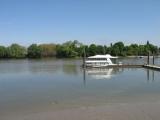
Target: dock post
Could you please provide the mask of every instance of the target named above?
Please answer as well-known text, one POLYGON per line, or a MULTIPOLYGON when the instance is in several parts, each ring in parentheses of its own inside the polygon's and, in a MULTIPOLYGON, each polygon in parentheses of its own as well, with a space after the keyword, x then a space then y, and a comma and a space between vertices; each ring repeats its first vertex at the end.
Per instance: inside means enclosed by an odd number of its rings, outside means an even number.
POLYGON ((152 72, 152 82, 154 82, 154 69, 152 72))
POLYGON ((86 85, 86 69, 83 69, 83 84, 85 88, 86 85))
POLYGON ((150 52, 148 52, 148 58, 147 63, 149 66, 149 64, 150 52))
POLYGON ((154 61, 155 59, 154 56, 155 58, 154 54, 153 52, 153 65, 154 65, 154 61))
POLYGON ((148 68, 147 71, 147 82, 149 82, 149 80, 150 76, 148 75, 150 75, 149 70, 148 68))
POLYGON ((85 47, 84 45, 83 54, 84 54, 83 57, 83 64, 84 70, 86 67, 86 63, 85 62, 86 58, 85 47))

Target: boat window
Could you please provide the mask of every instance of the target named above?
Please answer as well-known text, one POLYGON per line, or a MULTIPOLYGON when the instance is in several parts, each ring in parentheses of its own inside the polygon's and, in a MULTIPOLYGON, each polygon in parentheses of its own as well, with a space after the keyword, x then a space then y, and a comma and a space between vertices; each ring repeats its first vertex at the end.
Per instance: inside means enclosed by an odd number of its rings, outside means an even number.
POLYGON ((108 60, 105 58, 89 58, 86 60, 92 60, 92 61, 96 60, 100 61, 104 60, 108 60))

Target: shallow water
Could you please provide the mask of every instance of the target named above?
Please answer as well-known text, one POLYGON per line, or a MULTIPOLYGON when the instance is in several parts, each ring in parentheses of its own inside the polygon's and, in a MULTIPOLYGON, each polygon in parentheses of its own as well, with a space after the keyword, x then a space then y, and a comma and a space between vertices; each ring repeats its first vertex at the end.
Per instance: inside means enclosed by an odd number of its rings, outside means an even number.
MULTIPOLYGON (((82 60, 60 59, 53 59, 31 60, 25 59, 27 60, 0 60, 0 118, 10 115, 33 113, 41 111, 46 111, 77 107, 84 106, 107 105, 107 104, 126 103, 130 104, 137 103, 152 103, 160 101, 160 80, 159 78, 160 72, 146 69, 142 68, 129 68, 92 69, 88 69, 85 71, 80 67, 82 63, 82 60)), ((120 59, 124 63, 128 63, 132 61, 138 64, 143 61, 140 59, 131 58, 129 59, 120 59)), ((160 59, 156 59, 157 64, 160 59)))

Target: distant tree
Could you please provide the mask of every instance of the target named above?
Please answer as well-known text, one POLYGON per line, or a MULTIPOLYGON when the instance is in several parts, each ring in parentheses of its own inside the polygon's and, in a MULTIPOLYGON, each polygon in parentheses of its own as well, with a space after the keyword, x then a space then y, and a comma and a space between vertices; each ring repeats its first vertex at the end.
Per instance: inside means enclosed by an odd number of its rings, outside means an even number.
POLYGON ((124 51, 124 43, 122 42, 119 42, 115 43, 112 47, 111 54, 113 55, 124 56, 123 49, 124 51))
POLYGON ((132 44, 125 46, 123 42, 117 42, 113 44, 112 43, 107 47, 106 45, 102 46, 102 45, 91 44, 88 46, 89 45, 84 45, 77 40, 72 40, 74 41, 68 41, 62 44, 57 44, 59 45, 53 44, 42 44, 38 46, 37 44, 33 44, 28 47, 27 49, 24 47, 20 45, 16 44, 12 44, 12 45, 8 47, 0 46, 0 58, 22 58, 27 57, 31 58, 50 57, 61 57, 66 58, 83 57, 85 52, 86 57, 91 56, 98 54, 110 54, 116 56, 136 55, 148 55, 148 52, 150 52, 150 54, 158 55, 160 52, 160 48, 155 45, 151 44, 148 40, 146 44, 142 45, 134 44, 132 44))
POLYGON ((128 56, 129 55, 136 55, 136 57, 139 53, 139 46, 136 44, 130 44, 132 45, 128 46, 127 50, 125 50, 128 56))
POLYGON ((96 54, 105 54, 105 50, 104 46, 101 45, 97 45, 96 48, 96 54))
POLYGON ((124 43, 122 42, 118 42, 113 45, 117 47, 118 47, 120 51, 120 53, 122 53, 124 48, 124 43))
POLYGON ((112 45, 114 44, 110 43, 110 47, 114 46, 112 45))
POLYGON ((41 50, 41 56, 44 57, 55 57, 56 55, 56 45, 54 44, 43 44, 39 45, 39 46, 41 50))
POLYGON ((92 56, 98 54, 96 52, 97 48, 98 47, 94 44, 91 44, 89 47, 89 55, 92 56))
POLYGON ((78 57, 83 57, 85 46, 86 45, 80 45, 80 46, 75 48, 76 54, 77 52, 78 57))
POLYGON ((82 57, 83 55, 85 45, 84 45, 77 40, 74 40, 73 42, 73 46, 75 47, 72 48, 76 53, 78 57, 82 57))
POLYGON ((150 52, 156 54, 158 54, 158 47, 153 45, 154 44, 151 44, 147 45, 150 52))
POLYGON ((118 56, 119 55, 120 57, 120 51, 118 46, 113 46, 111 49, 111 55, 116 56, 118 56))
POLYGON ((111 54, 112 48, 113 47, 108 47, 106 46, 105 50, 105 54, 111 54))
POLYGON ((104 54, 107 54, 107 49, 109 48, 105 45, 103 46, 104 50, 104 54))
POLYGON ((145 48, 145 46, 143 45, 139 45, 139 47, 138 54, 141 55, 147 55, 148 53, 145 48), (147 53, 145 53, 146 51, 147 53))
POLYGON ((57 52, 56 50, 56 56, 59 57, 67 57, 67 53, 65 49, 62 45, 57 45, 56 48, 57 52))
POLYGON ((33 44, 29 46, 28 49, 28 57, 31 58, 40 58, 42 55, 41 51, 42 53, 42 51, 40 47, 38 46, 36 45, 38 44, 33 44))
POLYGON ((71 58, 79 56, 82 56, 83 50, 82 52, 83 46, 83 45, 76 40, 72 41, 68 41, 64 43, 61 45, 57 45, 57 57, 66 57, 71 58))
POLYGON ((81 49, 82 53, 82 56, 80 57, 84 57, 84 52, 86 57, 90 56, 89 53, 89 49, 88 45, 83 45, 83 48, 81 49))
POLYGON ((6 52, 6 48, 4 46, 0 46, 0 58, 5 58, 7 53, 6 52))
POLYGON ((6 51, 6 56, 9 58, 22 58, 26 57, 27 53, 27 52, 26 48, 17 44, 13 44, 7 48, 6 51))

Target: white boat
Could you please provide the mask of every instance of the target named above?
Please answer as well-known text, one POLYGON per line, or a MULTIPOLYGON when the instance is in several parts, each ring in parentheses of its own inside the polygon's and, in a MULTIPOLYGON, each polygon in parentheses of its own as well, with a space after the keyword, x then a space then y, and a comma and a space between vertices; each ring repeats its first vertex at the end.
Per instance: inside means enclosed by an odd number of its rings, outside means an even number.
POLYGON ((85 60, 86 67, 103 67, 116 65, 117 64, 113 64, 111 60, 113 58, 114 59, 119 57, 115 57, 108 54, 105 55, 97 55, 88 57, 87 60, 85 60))

